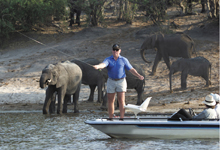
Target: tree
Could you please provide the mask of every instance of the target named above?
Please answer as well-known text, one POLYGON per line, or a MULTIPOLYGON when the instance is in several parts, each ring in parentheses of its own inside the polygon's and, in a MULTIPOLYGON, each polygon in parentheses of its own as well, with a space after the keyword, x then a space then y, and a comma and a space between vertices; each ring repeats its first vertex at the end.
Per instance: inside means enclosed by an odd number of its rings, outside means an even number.
MULTIPOLYGON (((87 17, 87 21, 93 26, 97 26, 101 23, 104 18, 104 5, 106 1, 107 3, 107 0, 86 0, 82 6, 82 11, 86 13, 87 17)), ((81 1, 82 0, 78 0, 79 4, 81 1)))
POLYGON ((137 1, 125 0, 120 0, 119 5, 119 13, 118 20, 125 20, 127 24, 132 24, 133 18, 134 20, 134 15, 138 7, 137 3, 135 2, 137 1))

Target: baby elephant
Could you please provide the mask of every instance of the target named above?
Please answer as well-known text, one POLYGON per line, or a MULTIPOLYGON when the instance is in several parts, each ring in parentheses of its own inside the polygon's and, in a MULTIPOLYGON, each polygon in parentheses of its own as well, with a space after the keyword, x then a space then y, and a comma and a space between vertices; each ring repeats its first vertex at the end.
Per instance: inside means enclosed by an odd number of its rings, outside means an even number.
POLYGON ((176 61, 172 63, 172 64, 170 68, 169 78, 170 80, 170 91, 172 94, 172 75, 177 72, 180 71, 182 71, 181 78, 181 89, 186 89, 186 83, 187 75, 189 74, 195 76, 199 76, 203 77, 206 81, 206 86, 207 88, 210 84, 211 86, 211 64, 206 58, 202 57, 196 57, 194 58, 183 58, 176 61), (209 75, 209 69, 210 71, 210 77, 209 75), (209 79, 210 78, 210 81, 209 79))

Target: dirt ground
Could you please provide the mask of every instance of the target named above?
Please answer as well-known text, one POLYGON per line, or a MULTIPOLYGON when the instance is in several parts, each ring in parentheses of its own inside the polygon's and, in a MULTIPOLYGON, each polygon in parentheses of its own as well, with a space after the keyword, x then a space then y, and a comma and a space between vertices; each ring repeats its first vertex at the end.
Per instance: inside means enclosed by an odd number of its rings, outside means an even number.
MULTIPOLYGON (((194 15, 178 16, 174 17, 176 13, 176 9, 172 8, 168 8, 168 18, 161 27, 153 26, 151 22, 144 21, 143 15, 137 15, 135 20, 131 25, 127 25, 123 22, 114 21, 116 16, 112 16, 112 13, 108 13, 102 27, 89 27, 85 21, 85 16, 81 17, 82 24, 81 28, 76 25, 70 28, 67 21, 54 21, 52 25, 36 27, 33 32, 21 33, 15 33, 13 37, 8 41, 6 41, 6 46, 0 48, 0 111, 10 111, 23 110, 27 111, 42 110, 43 104, 45 97, 45 89, 40 89, 39 84, 39 79, 43 68, 50 63, 54 63, 65 60, 93 58, 103 61, 106 57, 111 55, 111 47, 114 43, 118 43, 122 46, 122 51, 121 55, 127 57, 130 62, 140 65, 145 72, 145 79, 146 83, 143 98, 152 97, 148 109, 147 113, 150 114, 172 113, 176 111, 180 108, 193 108, 198 112, 205 108, 202 102, 207 94, 214 93, 219 93, 219 26, 217 20, 208 20, 206 14, 200 14, 201 8, 197 7, 194 15), (156 52, 150 50, 147 56, 152 63, 147 64, 141 58, 139 50, 146 36, 160 32, 166 33, 171 32, 183 32, 187 34, 194 40, 196 47, 197 55, 205 57, 212 63, 211 78, 212 86, 205 87, 205 80, 200 77, 188 76, 187 81, 187 90, 180 90, 180 72, 173 75, 173 93, 169 93, 169 72, 164 61, 160 62, 157 68, 157 73, 154 77, 150 75, 152 68, 156 52), (177 25, 177 28, 173 27, 171 21, 177 25)), ((82 85, 79 103, 79 108, 81 112, 99 112, 108 113, 100 109, 101 104, 96 102, 90 103, 86 101, 88 97, 89 90, 88 86, 82 85)), ((126 104, 136 104, 137 96, 135 89, 129 89, 126 94, 126 104)), ((73 110, 73 105, 68 105, 69 110, 73 110)), ((171 58, 171 63, 177 59, 178 58, 171 58)))

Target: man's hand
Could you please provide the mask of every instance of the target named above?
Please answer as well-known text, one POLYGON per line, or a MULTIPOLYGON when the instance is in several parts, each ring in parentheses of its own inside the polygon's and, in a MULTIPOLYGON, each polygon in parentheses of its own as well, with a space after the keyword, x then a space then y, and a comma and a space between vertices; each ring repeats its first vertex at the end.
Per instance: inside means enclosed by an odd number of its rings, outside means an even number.
POLYGON ((141 80, 143 80, 145 78, 137 72, 134 68, 133 68, 129 70, 133 75, 137 77, 141 80))
POLYGON ((99 69, 98 65, 94 65, 94 67, 93 65, 94 69, 98 70, 99 69))
POLYGON ((144 80, 144 78, 141 74, 138 78, 141 80, 144 80))
POLYGON ((97 65, 92 66, 95 68, 93 69, 98 69, 96 70, 101 69, 102 69, 106 67, 107 66, 103 63, 101 63, 97 65))

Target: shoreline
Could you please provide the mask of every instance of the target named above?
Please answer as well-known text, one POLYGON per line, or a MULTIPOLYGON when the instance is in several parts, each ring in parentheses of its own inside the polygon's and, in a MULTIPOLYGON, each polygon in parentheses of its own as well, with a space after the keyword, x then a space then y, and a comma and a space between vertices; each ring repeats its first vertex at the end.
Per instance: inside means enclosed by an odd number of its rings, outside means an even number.
MULTIPOLYGON (((205 107, 206 106, 199 106, 195 107, 195 105, 191 103, 191 106, 190 104, 186 104, 182 102, 180 103, 172 103, 164 105, 163 104, 159 105, 154 105, 149 106, 146 112, 141 112, 138 114, 139 116, 144 115, 171 115, 176 112, 180 109, 180 106, 184 106, 185 105, 186 106, 181 108, 185 108, 188 112, 188 108, 191 108, 197 113, 201 112, 205 107)), ((0 113, 42 113, 43 105, 44 104, 36 103, 15 103, 11 104, 7 103, 5 104, 0 104, 0 113)), ((102 110, 101 108, 101 104, 96 102, 92 102, 82 101, 78 103, 79 109, 79 114, 84 113, 102 113, 107 115, 105 116, 108 116, 108 112, 106 110, 102 110)), ((67 109, 68 107, 68 112, 66 113, 73 113, 74 105, 72 104, 68 104, 67 109)), ((131 111, 126 109, 125 116, 132 116, 135 114, 131 111)), ((119 115, 119 111, 116 107, 115 111, 115 115, 117 116, 119 115)), ((54 113, 52 114, 57 114, 55 113, 54 113)))

